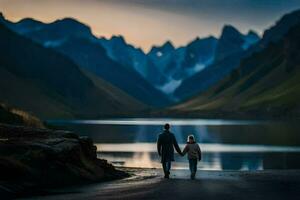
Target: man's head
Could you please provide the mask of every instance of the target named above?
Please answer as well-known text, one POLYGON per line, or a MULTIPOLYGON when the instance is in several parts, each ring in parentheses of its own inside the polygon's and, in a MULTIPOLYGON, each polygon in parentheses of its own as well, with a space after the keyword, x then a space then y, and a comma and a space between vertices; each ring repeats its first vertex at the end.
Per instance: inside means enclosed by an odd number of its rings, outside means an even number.
POLYGON ((166 130, 169 130, 170 128, 170 126, 167 122, 164 126, 165 131, 166 130))

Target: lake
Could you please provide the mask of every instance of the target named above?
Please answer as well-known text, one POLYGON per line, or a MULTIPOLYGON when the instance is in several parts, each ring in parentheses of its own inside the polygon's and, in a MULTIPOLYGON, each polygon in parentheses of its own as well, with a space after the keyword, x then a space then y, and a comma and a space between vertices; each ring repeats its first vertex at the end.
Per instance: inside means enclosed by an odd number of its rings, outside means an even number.
MULTIPOLYGON (((51 120, 47 121, 48 124, 57 128, 74 131, 80 135, 92 137, 98 149, 98 157, 106 159, 117 166, 157 168, 160 167, 159 158, 156 152, 156 141, 158 134, 162 132, 162 126, 166 123, 171 123, 171 132, 174 133, 181 148, 183 148, 188 135, 193 134, 200 145, 202 152, 202 160, 198 167, 199 169, 212 170, 253 170, 276 169, 300 169, 300 145, 299 122, 273 121, 257 121, 235 120, 209 119, 151 119, 140 118, 136 119, 116 119, 94 120, 51 120)), ((188 163, 186 157, 181 157, 176 153, 175 158, 176 162, 172 163, 173 167, 179 169, 188 169, 188 163)))

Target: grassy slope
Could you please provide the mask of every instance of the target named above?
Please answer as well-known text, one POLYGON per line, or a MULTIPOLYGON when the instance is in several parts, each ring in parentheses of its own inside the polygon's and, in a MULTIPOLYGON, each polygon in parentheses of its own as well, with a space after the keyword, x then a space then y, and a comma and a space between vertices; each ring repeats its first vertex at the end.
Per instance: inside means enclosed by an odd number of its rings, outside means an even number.
POLYGON ((243 104, 242 103, 241 108, 246 110, 250 110, 256 107, 256 108, 263 107, 268 107, 269 111, 271 109, 277 109, 275 108, 281 109, 284 113, 284 110, 288 111, 292 111, 293 110, 294 112, 299 111, 300 93, 300 73, 299 71, 294 74, 288 79, 284 81, 280 84, 274 87, 267 90, 263 93, 257 95, 245 100, 243 104))
MULTIPOLYGON (((49 95, 49 91, 45 91, 38 87, 35 83, 17 76, 0 67, 0 88, 1 92, 0 95, 0 99, 7 104, 14 105, 28 111, 35 113, 42 118, 74 118, 75 114, 71 107, 61 101, 56 100, 62 98, 55 95, 56 94, 49 95), (55 98, 51 98, 55 96, 55 98)), ((101 94, 110 102, 106 111, 104 112, 109 113, 110 108, 112 111, 118 110, 117 114, 134 114, 146 108, 146 106, 132 97, 128 95, 124 92, 106 82, 102 80, 90 73, 84 72, 87 77, 91 79, 101 94)), ((101 101, 98 102, 101 104, 101 101)))
POLYGON ((230 115, 246 113, 256 116, 264 115, 276 117, 285 116, 299 116, 300 110, 299 104, 300 100, 300 71, 294 73, 290 78, 275 86, 268 88, 265 87, 265 81, 271 81, 273 77, 277 76, 276 72, 275 72, 252 86, 248 91, 242 93, 238 93, 244 82, 248 80, 247 78, 241 80, 233 86, 215 96, 213 94, 216 88, 211 90, 200 96, 185 103, 179 105, 173 108, 171 108, 180 113, 184 113, 193 115, 210 114, 228 114, 230 115))
MULTIPOLYGON (((74 113, 72 108, 58 100, 61 97, 53 98, 49 98, 49 91, 42 90, 29 80, 25 80, 15 75, 0 67, 0 88, 1 92, 0 95, 0 99, 4 102, 8 104, 14 105, 28 111, 33 111, 43 118, 74 118, 74 113)), ((88 72, 83 72, 87 77, 91 79, 100 92, 112 103, 108 109, 121 108, 124 110, 119 109, 119 114, 134 114, 146 108, 146 106, 129 95, 101 79, 88 72)), ((54 96, 55 94, 51 95, 54 96)))

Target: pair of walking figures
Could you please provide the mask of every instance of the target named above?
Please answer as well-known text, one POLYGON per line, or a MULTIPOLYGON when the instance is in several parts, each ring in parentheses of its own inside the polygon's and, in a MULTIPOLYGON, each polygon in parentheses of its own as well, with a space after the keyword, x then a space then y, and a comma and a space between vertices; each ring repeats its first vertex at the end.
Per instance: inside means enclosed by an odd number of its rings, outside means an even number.
POLYGON ((191 173, 191 179, 195 179, 195 177, 197 170, 197 165, 199 160, 200 162, 201 158, 201 151, 200 146, 196 143, 195 138, 193 135, 189 135, 187 139, 187 142, 182 152, 173 133, 170 132, 170 127, 169 123, 164 125, 164 130, 159 136, 157 142, 157 149, 158 153, 161 158, 161 161, 165 177, 165 178, 169 178, 170 174, 171 164, 172 161, 174 161, 174 147, 178 153, 183 157, 186 153, 189 162, 189 166, 191 173))

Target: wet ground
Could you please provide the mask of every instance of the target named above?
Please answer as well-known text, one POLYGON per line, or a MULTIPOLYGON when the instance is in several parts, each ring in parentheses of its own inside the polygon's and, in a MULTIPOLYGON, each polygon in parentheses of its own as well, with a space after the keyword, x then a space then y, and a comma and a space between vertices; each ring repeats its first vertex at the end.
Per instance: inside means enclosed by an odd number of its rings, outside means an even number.
POLYGON ((130 169, 126 168, 126 170, 132 174, 131 178, 109 182, 96 184, 92 184, 81 187, 74 187, 65 189, 49 191, 51 195, 45 196, 32 197, 29 199, 51 199, 55 200, 66 199, 130 199, 219 199, 264 199, 298 199, 300 195, 300 170, 276 170, 254 171, 198 171, 196 180, 190 180, 188 170, 173 170, 170 179, 166 179, 162 178, 162 173, 160 169, 130 169))

